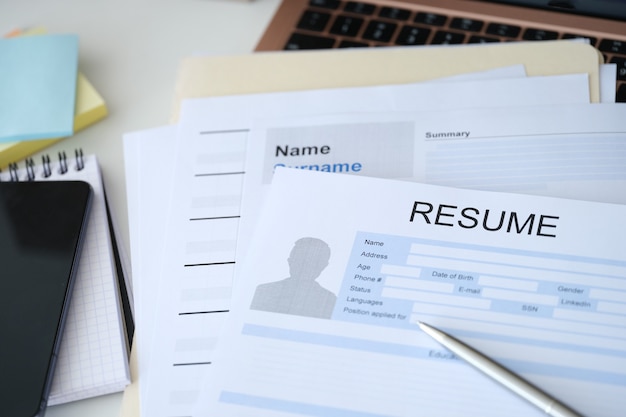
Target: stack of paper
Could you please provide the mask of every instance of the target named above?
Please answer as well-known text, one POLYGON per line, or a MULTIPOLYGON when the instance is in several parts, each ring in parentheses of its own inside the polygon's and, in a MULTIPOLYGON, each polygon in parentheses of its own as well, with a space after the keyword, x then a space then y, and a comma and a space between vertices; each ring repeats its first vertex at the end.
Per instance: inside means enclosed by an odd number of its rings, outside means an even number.
MULTIPOLYGON (((575 262, 598 263, 603 254, 590 252, 571 225, 583 220, 573 217, 558 228, 566 238, 555 239, 551 217, 560 217, 572 203, 522 194, 581 199, 601 203, 626 203, 621 192, 626 184, 626 108, 613 103, 599 104, 603 68, 593 47, 569 42, 517 43, 502 46, 269 53, 236 57, 193 57, 182 63, 172 118, 177 125, 129 134, 125 139, 137 334, 135 341, 141 415, 414 415, 415 408, 430 407, 433 414, 453 415, 472 406, 478 413, 532 414, 535 411, 447 355, 412 326, 422 316, 500 354, 515 370, 585 412, 611 415, 625 391, 624 375, 610 369, 620 369, 624 343, 610 334, 624 333, 624 261, 616 251, 602 261, 616 268, 602 272, 609 285, 591 288, 587 278, 558 281, 570 297, 545 283, 552 279, 543 274, 532 281, 528 273, 465 266, 474 255, 485 258, 480 261, 516 265, 515 257, 554 258, 568 266, 541 266, 541 268, 576 271, 575 262), (286 297, 271 295, 270 284, 295 274, 286 267, 293 244, 303 237, 327 242, 332 256, 316 287, 331 308, 313 318, 267 307, 286 297), (556 364, 542 372, 538 361, 519 354, 530 347, 549 343, 540 353, 550 359, 563 354, 569 361, 590 361, 586 366, 556 364), (572 320, 585 328, 561 343, 546 333, 560 330, 558 319, 572 320), (400 202, 422 202, 413 210, 413 217, 436 225, 434 229, 418 228, 410 221, 411 207, 400 202), (371 176, 447 186, 444 189, 375 180, 371 176), (280 186, 266 201, 275 168, 282 169, 280 186), (593 310, 584 310, 585 298, 568 292, 591 291, 593 310), (170 172, 162 169, 176 145, 179 157, 170 172), (485 209, 506 214, 500 226, 497 219, 484 220, 485 209), (471 243, 471 229, 494 229, 471 243), (439 388, 455 384, 453 399, 439 388), (589 333, 599 337, 590 345, 581 342, 589 333), (166 228, 154 226, 164 218, 171 219, 166 228), (261 284, 265 295, 254 298, 254 291, 261 284), (564 313, 554 305, 569 299, 564 313), (310 177, 301 171, 328 171, 310 177), (170 184, 171 195, 163 195, 164 184, 170 184), (255 78, 240 68, 255 68, 255 78), (520 334, 518 326, 534 328, 520 334), (468 62, 463 70, 453 62, 468 62)), ((614 210, 600 203, 579 206, 582 214, 591 207, 603 213, 614 210)), ((593 243, 593 251, 611 250, 611 245, 593 243)), ((133 415, 129 392, 126 415, 133 415)))

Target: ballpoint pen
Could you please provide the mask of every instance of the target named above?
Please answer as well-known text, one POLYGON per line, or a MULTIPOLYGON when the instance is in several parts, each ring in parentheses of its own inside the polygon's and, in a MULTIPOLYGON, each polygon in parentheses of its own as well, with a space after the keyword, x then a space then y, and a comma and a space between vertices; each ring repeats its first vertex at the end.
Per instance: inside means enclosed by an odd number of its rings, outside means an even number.
POLYGON ((523 398, 544 411, 547 415, 557 417, 583 417, 582 415, 559 401, 524 379, 468 345, 445 332, 423 322, 417 322, 422 331, 423 331, 452 352, 485 374, 503 385, 523 398))

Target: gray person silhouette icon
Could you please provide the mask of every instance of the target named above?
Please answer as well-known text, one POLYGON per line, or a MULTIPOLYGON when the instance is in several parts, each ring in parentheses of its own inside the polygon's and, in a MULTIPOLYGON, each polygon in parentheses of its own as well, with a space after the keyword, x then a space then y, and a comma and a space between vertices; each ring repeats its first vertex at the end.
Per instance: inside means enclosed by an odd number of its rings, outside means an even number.
POLYGON ((316 280, 329 263, 330 255, 330 248, 325 242, 319 239, 310 237, 304 237, 295 242, 288 259, 289 270, 290 276, 282 280, 258 285, 251 304, 251 309, 328 319, 331 317, 336 301, 336 295, 330 291, 322 287, 316 280))

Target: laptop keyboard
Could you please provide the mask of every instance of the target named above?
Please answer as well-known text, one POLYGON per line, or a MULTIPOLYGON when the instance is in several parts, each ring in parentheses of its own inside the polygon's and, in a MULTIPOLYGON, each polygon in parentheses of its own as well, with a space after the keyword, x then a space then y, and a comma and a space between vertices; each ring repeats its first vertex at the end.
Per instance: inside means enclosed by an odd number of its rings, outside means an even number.
MULTIPOLYGON (((297 25, 284 48, 286 50, 342 48, 400 45, 435 45, 496 42, 568 39, 586 37, 575 33, 564 33, 538 28, 518 26, 502 23, 392 7, 382 7, 371 3, 339 0, 310 0, 308 9, 304 11, 297 25)), ((590 42, 604 54, 605 62, 617 64, 617 78, 616 101, 626 103, 626 42, 615 39, 602 39, 590 38, 590 42)))

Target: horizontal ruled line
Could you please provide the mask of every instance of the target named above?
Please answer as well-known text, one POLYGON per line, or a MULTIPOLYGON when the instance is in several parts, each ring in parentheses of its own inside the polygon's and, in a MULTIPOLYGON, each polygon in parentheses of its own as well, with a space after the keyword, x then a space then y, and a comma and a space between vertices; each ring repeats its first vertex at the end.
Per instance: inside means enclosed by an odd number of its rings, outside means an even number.
POLYGON ((226 261, 224 262, 219 262, 207 263, 189 264, 185 264, 184 267, 188 267, 207 266, 220 265, 235 264, 235 261, 226 261))
POLYGON ((231 216, 223 216, 207 217, 195 218, 191 218, 188 220, 192 221, 196 221, 213 220, 232 219, 240 218, 242 216, 237 215, 233 215, 231 216))
POLYGON ((199 134, 204 135, 215 134, 234 133, 239 133, 248 132, 251 130, 249 129, 234 129, 230 130, 226 130, 208 131, 200 131, 199 134))
POLYGON ((178 313, 179 316, 186 315, 190 315, 209 314, 214 314, 227 313, 230 311, 228 310, 211 310, 209 311, 204 311, 190 312, 186 312, 178 313))
POLYGON ((241 175, 245 174, 245 171, 236 171, 232 172, 224 172, 210 173, 206 173, 194 174, 195 177, 214 176, 218 176, 235 175, 241 175))
POLYGON ((209 365, 211 364, 210 360, 209 362, 200 362, 182 363, 174 363, 173 366, 186 366, 205 365, 209 365))

